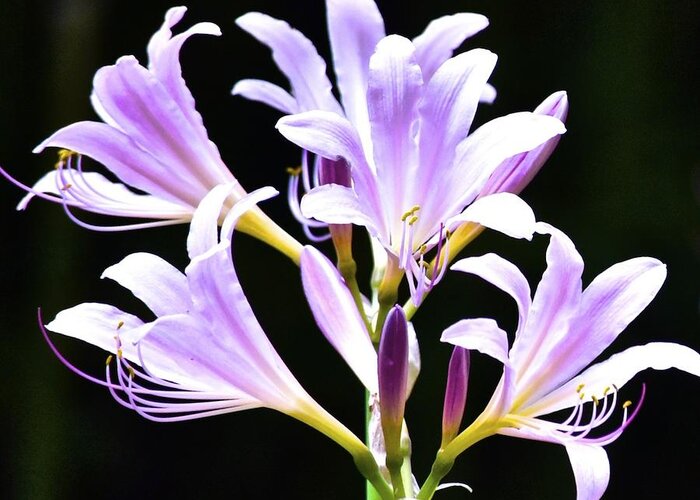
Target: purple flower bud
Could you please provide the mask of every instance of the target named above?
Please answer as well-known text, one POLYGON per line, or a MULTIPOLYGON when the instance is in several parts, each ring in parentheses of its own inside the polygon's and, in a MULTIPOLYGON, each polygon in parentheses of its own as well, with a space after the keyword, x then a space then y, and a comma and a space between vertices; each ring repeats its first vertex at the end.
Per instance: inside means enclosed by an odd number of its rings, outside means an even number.
POLYGON ((469 350, 456 346, 453 351, 449 364, 443 411, 442 430, 442 442, 441 447, 445 446, 457 435, 462 420, 467 398, 468 382, 470 359, 469 350))
MULTIPOLYGON (((540 146, 528 152, 511 157, 502 162, 492 174, 480 193, 480 197, 501 192, 508 192, 517 194, 525 188, 538 172, 553 152, 557 145, 561 136, 556 135, 540 146)), ((560 91, 551 95, 540 104, 535 110, 535 114, 555 117, 564 122, 568 113, 568 100, 566 92, 560 91)))
POLYGON ((389 313, 385 322, 380 342, 378 357, 378 371, 379 393, 381 412, 381 420, 387 453, 389 455, 398 450, 400 445, 400 437, 406 399, 409 362, 408 361, 408 344, 407 321, 401 306, 395 306, 389 313))

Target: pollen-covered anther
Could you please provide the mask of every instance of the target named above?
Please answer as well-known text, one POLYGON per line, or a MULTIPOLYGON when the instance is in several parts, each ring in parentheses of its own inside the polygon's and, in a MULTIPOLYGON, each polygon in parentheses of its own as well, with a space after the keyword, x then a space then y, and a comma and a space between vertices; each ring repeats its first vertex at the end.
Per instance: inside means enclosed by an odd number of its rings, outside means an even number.
POLYGON ((581 393, 582 390, 585 386, 586 385, 582 383, 577 386, 576 391, 577 393, 581 393))
POLYGON ((594 394, 593 396, 592 394, 591 399, 596 406, 600 405, 599 404, 599 400, 594 394))
POLYGON ((120 320, 117 324, 117 325, 116 329, 118 330, 122 328, 124 325, 124 321, 120 320))
POLYGON ((110 365, 113 359, 113 355, 110 354, 106 359, 105 365, 108 366, 110 365))
POLYGON ((414 205, 414 206, 403 214, 400 221, 405 222, 408 218, 409 222, 409 225, 411 225, 417 221, 417 218, 416 213, 420 210, 420 206, 416 205, 414 205), (410 221, 413 220, 413 222, 410 221))
POLYGON ((302 172, 302 168, 303 167, 300 166, 296 167, 290 167, 286 168, 286 170, 287 174, 293 176, 298 177, 302 172))
POLYGON ((119 360, 120 358, 120 361, 123 357, 123 353, 122 349, 117 349, 117 351, 116 353, 119 360))
POLYGON ((59 188, 63 191, 66 191, 72 188, 72 184, 68 183, 59 188))
POLYGON ((629 400, 628 400, 623 403, 622 408, 625 409, 629 408, 632 404, 633 403, 629 400))

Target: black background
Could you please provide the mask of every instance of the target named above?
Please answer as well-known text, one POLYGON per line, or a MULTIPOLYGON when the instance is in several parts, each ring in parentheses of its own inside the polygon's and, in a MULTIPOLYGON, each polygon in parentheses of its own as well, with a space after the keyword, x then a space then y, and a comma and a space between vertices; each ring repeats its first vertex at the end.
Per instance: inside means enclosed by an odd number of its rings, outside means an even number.
MULTIPOLYGON (((693 1, 432 0, 379 3, 389 32, 415 37, 432 18, 464 10, 487 14, 492 25, 464 46, 489 48, 500 56, 492 81, 500 93, 496 104, 479 110, 478 121, 533 107, 553 91, 567 89, 571 104, 568 131, 548 164, 523 195, 539 217, 569 233, 586 261, 584 284, 614 262, 641 255, 655 256, 668 264, 669 278, 653 305, 620 337, 610 352, 652 340, 678 341, 699 350, 698 283, 700 161, 698 155, 698 45, 700 4, 693 1)), ((84 301, 103 301, 148 316, 141 305, 117 285, 98 279, 102 270, 134 251, 153 251, 182 268, 187 262, 184 246, 185 226, 126 234, 90 233, 68 222, 59 206, 37 202, 25 214, 13 211, 21 193, 6 182, 0 186, 0 213, 2 218, 1 339, 3 371, 0 446, 0 495, 4 498, 361 498, 364 486, 346 453, 315 431, 270 410, 257 410, 179 424, 153 424, 116 405, 105 390, 77 378, 57 362, 42 340, 36 324, 36 308, 41 305, 48 321, 60 310, 84 301)), ((26 1, 0 0, 0 163, 16 177, 30 184, 55 163, 51 152, 33 156, 31 149, 57 128, 79 120, 95 118, 88 100, 94 70, 128 53, 145 62, 145 44, 172 3, 159 1, 74 0, 26 1)), ((285 190, 285 167, 298 163, 298 152, 273 129, 279 114, 261 105, 228 95, 239 78, 261 78, 285 84, 265 49, 233 24, 235 17, 255 9, 286 20, 309 36, 328 60, 323 1, 196 1, 181 26, 208 19, 220 25, 225 36, 191 38, 182 52, 183 71, 210 133, 233 172, 248 190, 267 184, 285 190)), ((607 498, 691 498, 700 491, 699 381, 686 374, 644 372, 624 388, 623 398, 636 399, 644 381, 648 395, 637 421, 608 449, 612 473, 607 498)), ((358 434, 362 429, 361 387, 312 324, 296 269, 280 255, 243 235, 235 240, 235 262, 251 304, 276 347, 312 395, 358 434)), ((492 316, 512 332, 517 314, 511 300, 477 280, 449 274, 414 319, 423 352, 423 370, 407 410, 414 448, 414 470, 420 481, 426 477, 437 445, 448 348, 437 341, 443 328, 463 317, 492 316)), ((573 478, 563 447, 497 437, 478 444, 461 457, 448 479, 470 483, 478 499, 574 498, 573 478)), ((487 233, 465 251, 473 255, 495 250, 522 265, 534 286, 543 270, 545 238, 529 244, 487 233)), ((499 369, 493 361, 474 355, 466 420, 478 414, 498 379, 499 369)), ((81 368, 100 374, 106 354, 75 342, 59 338, 62 351, 81 368)), ((302 237, 281 196, 265 205, 266 210, 295 236, 302 237)), ((357 238, 358 260, 367 267, 365 240, 357 238)), ((447 490, 435 498, 466 498, 468 493, 447 490)))

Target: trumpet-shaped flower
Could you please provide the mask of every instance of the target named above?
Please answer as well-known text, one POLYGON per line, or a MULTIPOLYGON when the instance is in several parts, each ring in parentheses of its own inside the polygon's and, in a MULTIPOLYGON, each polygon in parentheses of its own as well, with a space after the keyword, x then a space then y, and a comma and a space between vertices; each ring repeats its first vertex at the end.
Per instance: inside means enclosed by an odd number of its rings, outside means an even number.
POLYGON ((159 257, 146 253, 133 254, 106 270, 103 275, 118 282, 146 304, 157 317, 154 321, 144 322, 135 316, 105 304, 85 303, 61 312, 47 326, 48 330, 83 340, 116 355, 116 371, 108 364, 105 384, 120 403, 154 421, 177 421, 260 407, 268 407, 289 415, 316 428, 343 446, 357 458, 371 456, 360 440, 312 399, 285 365, 260 326, 243 292, 231 260, 231 234, 239 216, 259 201, 276 193, 270 188, 263 188, 245 197, 227 213, 219 237, 217 225, 224 202, 233 186, 222 185, 213 189, 204 199, 194 215, 188 239, 188 252, 191 259, 184 275, 159 257))
POLYGON ((445 330, 442 340, 467 349, 476 350, 493 357, 504 364, 504 374, 487 408, 469 427, 442 449, 447 456, 453 457, 475 442, 495 433, 562 444, 566 447, 575 476, 579 499, 598 499, 603 493, 609 480, 609 463, 603 446, 619 437, 641 406, 639 402, 632 415, 628 415, 629 402, 622 404, 622 424, 605 435, 595 435, 594 430, 612 418, 618 408, 618 391, 637 373, 648 368, 660 370, 674 367, 700 377, 700 355, 684 345, 659 342, 633 347, 587 368, 641 312, 653 299, 666 278, 666 267, 656 259, 644 257, 631 259, 614 265, 595 278, 585 290, 581 289, 582 260, 569 238, 549 225, 537 223, 537 232, 551 235, 547 256, 547 268, 532 299, 526 279, 513 264, 493 254, 457 261, 452 269, 480 276, 513 297, 518 305, 519 320, 515 338, 509 350, 506 333, 492 320, 483 318, 462 320, 445 330), (559 423, 542 417, 568 408, 572 409, 569 417, 559 423))
MULTIPOLYGON (((345 117, 353 124, 366 147, 371 151, 372 141, 367 94, 371 57, 378 42, 386 36, 383 19, 374 0, 326 0, 329 35, 340 102, 333 96, 331 83, 326 75, 326 63, 319 55, 311 41, 285 22, 257 12, 246 13, 235 21, 238 25, 272 50, 273 59, 290 82, 291 93, 267 81, 248 79, 237 82, 231 93, 262 102, 287 114, 318 110, 327 111, 345 117)), ((483 15, 471 13, 459 13, 432 20, 422 34, 412 40, 425 82, 463 41, 487 27, 488 19, 483 15)), ((305 192, 318 185, 327 183, 320 179, 318 158, 313 162, 314 168, 310 168, 306 150, 302 157, 301 169, 292 171, 289 187, 289 201, 293 214, 302 223, 307 236, 314 240, 325 239, 312 231, 326 226, 326 221, 309 219, 302 214, 299 207, 298 194, 300 181, 305 192)), ((495 89, 485 83, 481 99, 490 103, 495 97, 495 89)))
MULTIPOLYGON (((61 148, 56 169, 48 173, 30 188, 6 176, 29 192, 17 206, 23 210, 34 196, 63 203, 69 216, 82 226, 100 230, 119 230, 188 222, 199 203, 213 187, 223 184, 232 184, 229 206, 247 194, 222 161, 216 146, 209 139, 200 114, 196 111, 194 99, 181 75, 179 53, 185 41, 195 34, 221 35, 217 25, 207 22, 198 23, 181 33, 173 36, 172 29, 185 14, 186 7, 176 7, 169 10, 161 27, 152 37, 148 45, 148 67, 143 67, 134 56, 122 56, 114 65, 102 67, 95 74, 91 99, 94 109, 103 122, 85 121, 72 124, 57 131, 34 149, 37 154, 48 147, 61 148), (157 220, 122 226, 99 227, 81 221, 71 213, 70 206, 104 215, 157 220), (89 157, 102 164, 125 184, 111 181, 99 173, 83 171, 81 155, 89 157), (126 184, 145 193, 139 194, 130 190, 126 184)), ((239 228, 280 248, 297 260, 300 247, 256 207, 241 217, 239 228)))

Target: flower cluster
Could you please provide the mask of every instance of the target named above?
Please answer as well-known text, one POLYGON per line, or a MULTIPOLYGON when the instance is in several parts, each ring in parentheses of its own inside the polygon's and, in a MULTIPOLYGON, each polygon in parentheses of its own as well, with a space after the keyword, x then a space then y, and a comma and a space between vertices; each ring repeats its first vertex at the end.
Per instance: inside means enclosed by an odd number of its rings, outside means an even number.
POLYGON ((636 403, 621 400, 621 390, 640 370, 676 368, 700 377, 700 354, 683 345, 657 342, 629 348, 599 363, 597 359, 654 298, 666 278, 665 264, 645 256, 615 264, 582 288, 583 261, 572 241, 561 230, 541 221, 518 195, 551 155, 564 130, 569 101, 565 92, 551 94, 532 112, 517 112, 473 127, 477 106, 495 100, 497 91, 488 82, 498 57, 484 48, 453 54, 457 47, 489 24, 484 16, 463 12, 434 20, 414 39, 387 33, 374 0, 326 0, 328 24, 338 94, 334 94, 324 60, 305 36, 285 22, 255 11, 237 18, 237 25, 271 49, 273 60, 289 81, 290 91, 266 81, 247 79, 234 84, 233 93, 268 105, 283 113, 276 126, 280 134, 301 148, 301 168, 290 170, 289 207, 312 242, 332 238, 336 265, 316 247, 300 244, 257 206, 278 192, 270 185, 246 191, 227 167, 209 136, 180 71, 179 52, 193 34, 221 35, 218 26, 204 22, 175 35, 172 30, 185 14, 185 7, 172 8, 148 44, 148 65, 128 55, 97 71, 90 101, 102 121, 78 122, 58 130, 35 149, 60 148, 57 167, 29 187, 2 170, 4 176, 27 192, 17 207, 23 210, 36 197, 60 203, 73 221, 89 229, 116 231, 187 222, 189 263, 183 273, 156 255, 135 252, 102 273, 131 291, 156 317, 148 322, 109 304, 83 303, 60 312, 41 329, 58 358, 74 372, 108 388, 118 403, 155 422, 174 422, 263 407, 276 410, 313 427, 347 450, 370 485, 368 499, 432 498, 458 456, 474 444, 497 434, 561 444, 569 455, 579 499, 600 499, 608 484, 610 469, 604 446, 618 438, 639 412, 645 389, 636 403), (366 436, 357 436, 306 391, 284 362, 259 323, 239 281, 232 257, 234 229, 248 233, 283 253, 299 266, 304 293, 318 328, 364 386, 368 414, 366 436), (411 320, 432 290, 451 270, 480 277, 515 299, 519 320, 512 339, 492 318, 466 318, 444 329, 440 341, 454 345, 445 388, 440 444, 430 475, 421 483, 413 476, 406 404, 420 372, 419 343, 437 341, 436 332, 416 331, 411 320), (545 271, 533 295, 523 273, 512 263, 493 253, 454 260, 463 248, 486 228, 523 240, 549 236, 545 271), (470 424, 463 426, 473 351, 490 356, 503 365, 503 374, 485 408, 470 424), (103 378, 86 374, 58 352, 49 332, 81 339, 110 353, 103 378), (358 282, 351 238, 360 230, 368 233, 374 266, 367 294, 358 282), (138 220, 130 225, 94 226, 78 218, 75 209, 138 220), (82 168, 83 155, 105 166, 121 183, 82 168))

